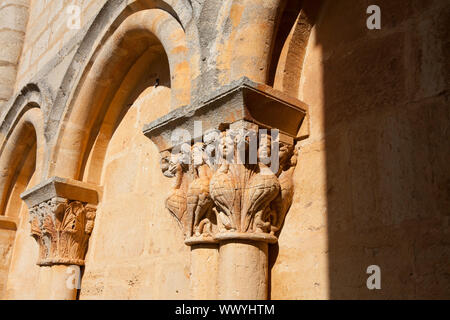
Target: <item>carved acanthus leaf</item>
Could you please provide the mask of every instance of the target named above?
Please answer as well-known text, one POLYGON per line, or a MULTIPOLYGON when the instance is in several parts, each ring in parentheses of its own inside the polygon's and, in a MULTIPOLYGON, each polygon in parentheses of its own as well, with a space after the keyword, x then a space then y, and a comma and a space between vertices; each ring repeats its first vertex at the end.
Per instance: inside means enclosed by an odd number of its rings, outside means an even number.
POLYGON ((31 233, 40 247, 38 265, 68 264, 83 265, 88 240, 93 228, 95 216, 95 207, 85 203, 58 198, 54 198, 31 208, 30 213, 31 233))

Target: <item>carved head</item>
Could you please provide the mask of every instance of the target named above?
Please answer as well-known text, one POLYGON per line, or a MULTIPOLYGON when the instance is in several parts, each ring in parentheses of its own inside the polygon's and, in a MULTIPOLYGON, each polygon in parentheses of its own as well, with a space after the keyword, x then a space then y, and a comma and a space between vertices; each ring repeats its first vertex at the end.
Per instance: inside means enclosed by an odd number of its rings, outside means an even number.
POLYGON ((280 141, 279 147, 280 145, 279 151, 280 167, 283 168, 291 165, 290 162, 292 161, 290 161, 293 155, 294 151, 294 146, 292 145, 281 142, 280 141))
POLYGON ((185 165, 189 165, 191 162, 191 148, 190 144, 186 143, 183 143, 180 148, 179 157, 177 160, 178 160, 180 164, 185 165))
MULTIPOLYGON (((182 164, 181 160, 186 158, 186 155, 184 155, 180 153, 173 153, 169 151, 164 151, 159 155, 161 155, 160 164, 161 169, 163 173, 166 177, 174 177, 176 174, 177 168, 180 163, 182 164), (181 157, 184 156, 184 158, 181 157)), ((189 159, 188 158, 187 163, 189 163, 189 159)), ((189 153, 188 151, 188 157, 189 155, 190 151, 189 153)))
POLYGON ((220 153, 222 158, 227 160, 232 161, 232 160, 234 156, 234 142, 233 135, 228 132, 229 131, 223 131, 225 132, 221 132, 220 142, 219 143, 219 147, 220 153))
POLYGON ((191 160, 194 167, 195 168, 205 163, 204 154, 204 144, 201 142, 197 142, 192 146, 191 157, 192 155, 192 160, 191 160))
POLYGON ((262 133, 260 136, 258 148, 258 159, 262 162, 266 164, 270 163, 271 153, 272 140, 271 135, 270 135, 266 133, 262 133))
POLYGON ((164 175, 168 177, 172 177, 175 176, 176 168, 176 162, 178 161, 174 161, 172 154, 170 151, 163 151, 160 155, 161 157, 160 162, 160 166, 162 171, 164 175))
POLYGON ((207 132, 203 135, 205 157, 207 157, 207 162, 210 163, 214 163, 216 159, 215 158, 218 154, 217 149, 219 145, 221 138, 221 132, 217 130, 211 130, 207 132))

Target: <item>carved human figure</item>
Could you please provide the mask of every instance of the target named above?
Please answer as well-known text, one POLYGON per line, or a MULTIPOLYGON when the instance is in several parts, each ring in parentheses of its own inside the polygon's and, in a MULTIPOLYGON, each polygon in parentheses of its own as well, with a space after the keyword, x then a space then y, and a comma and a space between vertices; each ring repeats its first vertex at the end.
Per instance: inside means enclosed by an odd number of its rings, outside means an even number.
POLYGON ((166 177, 170 177, 170 178, 175 176, 177 167, 177 161, 173 161, 172 155, 170 151, 165 151, 160 154, 161 158, 160 159, 160 167, 163 173, 166 177))
POLYGON ((258 143, 254 147, 250 146, 248 134, 243 134, 239 131, 224 131, 219 134, 218 144, 214 151, 207 150, 213 140, 212 136, 206 139, 207 143, 196 142, 190 149, 185 146, 178 155, 171 155, 169 151, 162 154, 161 166, 165 175, 175 177, 175 184, 172 191, 166 201, 166 206, 181 225, 186 237, 214 236, 216 220, 219 232, 259 233, 274 234, 280 229, 293 198, 293 186, 292 177, 296 162, 296 156, 292 145, 284 143, 273 142, 270 134, 263 133, 259 136, 258 143), (252 148, 257 149, 257 163, 249 163, 249 154, 252 148), (278 153, 276 169, 272 168, 274 158, 272 153, 275 147, 278 153), (213 155, 219 155, 217 164, 212 161, 213 155))
POLYGON ((236 231, 237 226, 232 213, 238 199, 235 188, 235 183, 230 173, 230 163, 234 157, 234 141, 231 135, 224 131, 221 133, 218 147, 219 157, 218 159, 219 163, 219 167, 212 177, 210 183, 210 195, 214 202, 215 206, 213 209, 217 217, 219 229, 220 232, 229 231, 236 231))
POLYGON ((175 180, 173 188, 171 192, 166 200, 166 207, 169 211, 176 219, 183 229, 184 231, 183 215, 184 217, 187 207, 187 202, 186 191, 183 187, 183 172, 186 166, 181 161, 180 155, 172 154, 168 151, 160 155, 162 156, 161 163, 164 175, 171 177, 175 176, 175 180))
MULTIPOLYGON (((220 146, 222 150, 222 164, 211 180, 211 196, 216 206, 216 213, 221 224, 221 231, 254 232, 270 232, 270 204, 276 197, 280 191, 280 186, 277 178, 266 164, 260 161, 256 164, 244 163, 234 163, 230 164, 227 160, 231 152, 236 152, 235 146, 241 144, 241 148, 246 152, 245 156, 248 160, 249 145, 247 136, 238 134, 234 136, 223 132, 220 146)), ((260 141, 258 148, 258 153, 260 157, 269 158, 271 153, 271 141, 270 136, 264 136, 260 141)))
POLYGON ((271 206, 272 210, 270 219, 271 221, 271 233, 274 234, 280 230, 286 215, 292 203, 294 192, 293 176, 297 161, 297 150, 291 145, 280 143, 280 167, 277 174, 281 189, 279 194, 271 206))
POLYGON ((204 151, 204 144, 199 142, 193 145, 191 163, 193 179, 188 188, 187 195, 187 209, 188 213, 192 218, 193 225, 191 227, 190 231, 192 235, 199 236, 204 233, 210 235, 212 234, 212 222, 211 211, 213 204, 210 194, 209 185, 212 173, 210 168, 206 162, 206 155, 204 151))
POLYGON ((212 172, 216 171, 219 164, 218 160, 220 156, 220 152, 218 151, 220 142, 221 132, 217 130, 210 130, 205 133, 203 137, 204 147, 204 155, 206 164, 209 166, 212 172))
POLYGON ((246 189, 244 213, 245 221, 244 230, 248 230, 252 232, 270 232, 270 223, 269 219, 270 213, 270 203, 276 198, 280 191, 280 186, 277 178, 270 169, 270 163, 272 142, 270 134, 261 134, 258 147, 258 157, 259 161, 254 173, 251 177, 248 183, 248 187, 246 189))

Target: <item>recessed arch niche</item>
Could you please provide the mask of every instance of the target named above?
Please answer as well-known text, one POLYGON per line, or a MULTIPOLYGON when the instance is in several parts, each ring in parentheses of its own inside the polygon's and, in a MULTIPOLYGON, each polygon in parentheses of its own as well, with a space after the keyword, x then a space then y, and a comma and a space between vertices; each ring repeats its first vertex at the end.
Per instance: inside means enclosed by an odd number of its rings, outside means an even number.
MULTIPOLYGON (((170 102, 165 112, 190 103, 190 69, 188 59, 188 52, 184 30, 175 18, 162 9, 147 9, 132 14, 125 19, 98 49, 87 66, 63 117, 55 147, 53 175, 73 178, 81 180, 85 177, 90 180, 85 174, 87 162, 93 148, 98 151, 101 139, 97 139, 98 135, 108 131, 105 127, 107 123, 114 128, 118 120, 142 90, 149 86, 170 88, 170 102)), ((93 161, 98 164, 99 156, 93 156, 93 161)), ((98 182, 98 176, 92 182, 98 182)), ((157 105, 159 109, 165 105, 157 105)))
POLYGON ((40 107, 32 102, 28 102, 22 108, 23 112, 18 114, 18 119, 11 125, 1 146, 0 161, 0 226, 3 230, 0 242, 0 247, 8 249, 2 253, 3 258, 0 267, 0 297, 6 298, 11 297, 23 299, 34 299, 36 294, 39 275, 39 268, 35 263, 38 251, 36 243, 30 236, 30 227, 28 221, 28 209, 19 196, 22 192, 38 183, 41 179, 46 147, 43 131, 43 117, 40 107))
POLYGON ((315 23, 323 1, 313 0, 284 0, 279 8, 276 30, 273 40, 271 59, 269 65, 268 84, 294 97, 298 97, 305 56, 311 31, 315 23))
MULTIPOLYGON (((159 168, 159 154, 156 148, 141 132, 145 124, 162 116, 173 109, 190 103, 190 81, 191 77, 184 31, 178 21, 162 9, 148 9, 132 14, 118 26, 96 51, 76 88, 63 120, 56 147, 55 167, 52 175, 72 178, 102 186, 103 190, 96 217, 95 226, 89 242, 81 288, 80 298, 85 298, 89 296, 92 273, 101 272, 105 283, 115 280, 109 276, 121 265, 133 260, 133 267, 151 264, 159 252, 166 250, 172 252, 172 257, 180 262, 165 261, 156 267, 175 268, 174 273, 184 275, 189 252, 182 242, 175 239, 164 240, 157 236, 163 229, 172 230, 177 228, 176 222, 165 214, 164 202, 152 203, 150 194, 169 187, 159 168), (152 221, 158 221, 158 232, 154 232, 152 221)), ((157 292, 162 296, 174 297, 180 293, 189 291, 187 276, 170 287, 171 293, 157 292)), ((136 298, 126 292, 108 287, 104 289, 104 298, 136 298)), ((152 266, 147 266, 145 276, 153 276, 159 272, 152 266)), ((153 286, 147 285, 144 290, 148 290, 143 296, 154 297, 153 286)))

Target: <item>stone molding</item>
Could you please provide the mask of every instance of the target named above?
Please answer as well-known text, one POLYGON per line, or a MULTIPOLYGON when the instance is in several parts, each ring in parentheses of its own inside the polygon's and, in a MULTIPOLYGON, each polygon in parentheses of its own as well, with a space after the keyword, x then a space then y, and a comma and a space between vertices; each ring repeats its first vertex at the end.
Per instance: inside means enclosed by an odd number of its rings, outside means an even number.
POLYGON ((0 216, 0 231, 1 229, 6 230, 11 230, 16 231, 17 229, 17 219, 11 217, 5 216, 0 216))
POLYGON ((305 103, 267 85, 254 82, 245 77, 219 89, 211 95, 204 98, 202 103, 181 107, 154 121, 144 126, 143 133, 154 142, 160 151, 170 150, 175 146, 170 139, 175 128, 182 128, 188 131, 194 140, 202 139, 202 132, 196 132, 195 121, 201 121, 203 132, 213 129, 221 130, 225 126, 243 121, 255 124, 260 128, 270 129, 275 128, 280 130, 280 140, 293 145, 294 140, 300 138, 300 128, 306 115, 308 107, 305 103))
POLYGON ((97 187, 92 185, 73 180, 54 177, 24 192, 21 196, 28 206, 30 215, 31 233, 39 245, 39 256, 37 264, 43 266, 59 264, 74 265, 84 265, 84 259, 90 235, 93 229, 98 201, 101 190, 97 187))

